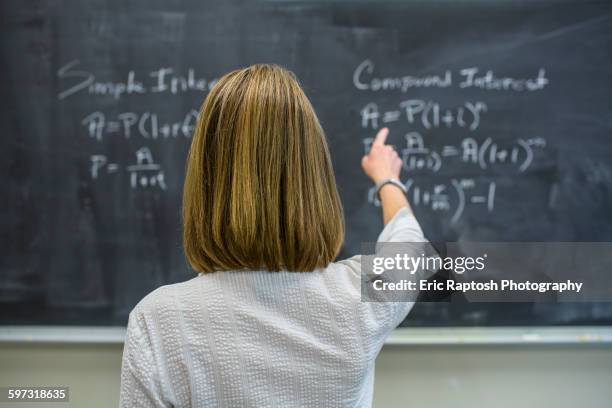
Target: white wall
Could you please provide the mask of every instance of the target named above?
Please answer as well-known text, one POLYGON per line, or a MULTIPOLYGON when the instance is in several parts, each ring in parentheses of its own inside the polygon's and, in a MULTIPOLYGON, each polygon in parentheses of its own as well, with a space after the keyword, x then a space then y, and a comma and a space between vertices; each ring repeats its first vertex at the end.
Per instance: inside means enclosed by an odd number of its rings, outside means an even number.
MULTIPOLYGON (((375 407, 458 407, 499 408, 510 407, 599 408, 612 407, 612 348, 577 347, 515 346, 386 346, 377 360, 375 399, 375 407)), ((17 385, 66 385, 70 387, 70 404, 50 404, 38 403, 32 406, 39 408, 51 407, 60 408, 71 407, 104 408, 117 406, 121 355, 121 345, 40 345, 0 344, 0 386, 17 385)), ((0 403, 0 407, 15 408, 29 406, 26 404, 0 403)))

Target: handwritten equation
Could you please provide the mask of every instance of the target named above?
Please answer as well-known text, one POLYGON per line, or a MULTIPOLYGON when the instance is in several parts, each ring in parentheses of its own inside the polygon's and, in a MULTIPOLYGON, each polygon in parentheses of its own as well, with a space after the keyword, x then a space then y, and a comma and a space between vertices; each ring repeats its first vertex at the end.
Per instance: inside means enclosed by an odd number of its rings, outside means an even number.
POLYGON ((182 137, 190 139, 198 117, 198 112, 192 109, 181 120, 172 122, 164 122, 160 120, 158 114, 149 112, 138 114, 131 112, 123 112, 110 119, 103 113, 99 111, 93 112, 82 119, 81 124, 86 128, 88 135, 98 141, 102 141, 105 136, 117 135, 127 138, 137 135, 145 139, 164 139, 182 137))
POLYGON ((481 101, 470 102, 466 102, 462 105, 457 107, 444 107, 439 103, 432 101, 428 101, 417 99, 401 101, 395 109, 381 111, 376 103, 372 102, 367 104, 360 110, 361 120, 361 126, 364 128, 377 129, 381 126, 394 122, 398 122, 404 120, 407 124, 412 125, 418 124, 427 129, 431 129, 443 127, 449 128, 453 127, 466 128, 473 131, 479 127, 483 113, 487 112, 487 104, 481 101))
POLYGON ((90 159, 91 161, 90 171, 92 180, 97 180, 104 174, 112 174, 124 171, 129 175, 130 185, 131 189, 154 189, 167 190, 164 171, 160 165, 154 161, 152 153, 148 147, 142 147, 135 152, 135 163, 126 166, 122 166, 118 163, 112 162, 104 155, 92 155, 90 159))
MULTIPOLYGON (((415 207, 424 207, 435 212, 449 213, 451 223, 456 223, 461 217, 468 206, 472 207, 476 206, 482 208, 488 212, 493 212, 495 206, 496 182, 479 183, 473 178, 452 179, 448 182, 436 183, 432 185, 426 185, 420 184, 415 180, 410 178, 405 181, 408 192, 408 196, 411 204, 415 207)), ((376 194, 376 188, 372 187, 368 192, 368 201, 375 206, 380 206, 380 202, 376 194)))
MULTIPOLYGON (((427 147, 422 136, 419 132, 409 132, 404 136, 406 144, 400 151, 404 169, 409 171, 422 170, 429 170, 434 173, 439 172, 443 165, 453 158, 463 163, 472 164, 484 170, 496 165, 511 165, 517 168, 520 173, 526 171, 533 162, 535 149, 546 147, 546 140, 542 138, 518 139, 512 144, 503 146, 493 141, 492 137, 487 137, 484 141, 480 142, 471 137, 464 138, 457 144, 445 144, 438 150, 427 147)), ((364 153, 368 153, 374 138, 363 138, 364 153)))

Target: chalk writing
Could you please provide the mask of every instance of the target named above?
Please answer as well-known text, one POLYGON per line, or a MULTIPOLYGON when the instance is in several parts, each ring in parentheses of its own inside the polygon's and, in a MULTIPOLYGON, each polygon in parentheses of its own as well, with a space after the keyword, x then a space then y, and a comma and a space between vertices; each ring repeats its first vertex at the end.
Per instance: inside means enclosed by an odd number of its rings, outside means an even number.
MULTIPOLYGON (((496 165, 510 165, 516 167, 520 173, 526 171, 533 162, 534 154, 534 149, 546 147, 546 140, 542 138, 517 139, 513 144, 503 146, 493 141, 492 137, 486 137, 482 143, 471 137, 464 138, 457 144, 445 144, 438 150, 427 147, 422 136, 419 132, 410 132, 404 135, 406 144, 404 148, 400 149, 404 169, 411 171, 420 170, 429 170, 435 173, 441 170, 443 164, 453 159, 463 163, 476 165, 484 170, 496 165)), ((364 153, 368 152, 373 141, 373 137, 363 138, 364 153)))
POLYGON ((88 135, 98 141, 102 141, 106 135, 119 135, 125 138, 129 138, 133 135, 138 135, 146 139, 162 139, 182 137, 187 138, 191 137, 198 115, 197 110, 191 110, 181 120, 173 122, 163 122, 159 119, 158 114, 149 112, 138 114, 131 112, 124 112, 119 114, 111 120, 107 119, 104 113, 97 111, 90 114, 83 118, 81 122, 83 126, 87 129, 88 135))
MULTIPOLYGON (((370 100, 358 110, 360 126, 369 132, 362 139, 364 153, 369 152, 373 139, 370 135, 383 126, 399 126, 404 133, 403 140, 396 147, 403 163, 403 168, 412 176, 406 182, 411 203, 418 207, 425 207, 432 211, 449 213, 451 223, 456 223, 468 207, 482 207, 488 212, 494 212, 497 183, 487 176, 487 171, 500 168, 511 168, 518 174, 525 173, 533 164, 538 152, 547 147, 547 141, 541 137, 517 135, 510 139, 505 134, 503 141, 497 140, 495 135, 479 135, 490 107, 482 91, 478 100, 469 100, 454 106, 428 99, 401 99, 394 105, 387 95, 382 101, 370 100), (479 177, 460 177, 454 169, 471 169, 483 174, 484 183, 479 177), (427 175, 442 179, 435 184, 425 184, 430 178, 423 179, 418 176, 427 175), (449 131, 463 133, 459 136, 448 136, 449 131), (453 178, 445 178, 443 174, 452 174, 453 178), (440 173, 448 166, 447 172, 440 173)), ((456 100, 459 93, 471 88, 483 91, 532 92, 544 90, 549 83, 544 67, 517 77, 502 76, 493 71, 476 67, 466 67, 458 69, 446 69, 440 72, 393 76, 380 76, 372 59, 364 59, 354 70, 352 76, 353 86, 360 91, 405 93, 414 88, 438 88, 437 96, 447 87, 453 94, 452 100, 456 100)), ((368 191, 368 201, 375 205, 380 205, 373 188, 368 191)))
POLYGON ((367 59, 358 65, 353 74, 353 83, 356 88, 360 90, 370 90, 374 91, 385 90, 399 90, 405 93, 409 88, 432 87, 446 88, 452 85, 452 75, 451 71, 445 71, 444 74, 438 75, 417 76, 407 75, 399 77, 391 77, 381 78, 373 76, 375 65, 371 60, 367 59))
POLYGON ((401 101, 398 105, 398 109, 394 109, 381 112, 377 104, 373 102, 368 104, 360 110, 361 118, 361 127, 375 129, 382 125, 386 125, 393 122, 397 122, 403 119, 409 124, 418 124, 427 129, 444 127, 449 128, 453 127, 466 128, 472 131, 477 129, 480 125, 482 113, 487 112, 487 104, 481 101, 467 102, 460 106, 451 108, 443 108, 439 103, 417 99, 401 101))
POLYGON ((117 81, 99 80, 94 73, 80 68, 80 60, 73 60, 62 66, 57 72, 57 76, 63 86, 62 90, 57 93, 57 98, 62 100, 81 92, 86 92, 91 95, 109 96, 116 100, 118 100, 127 95, 134 95, 152 93, 160 93, 177 94, 191 91, 208 92, 217 81, 216 77, 211 79, 202 78, 197 76, 194 68, 188 68, 185 74, 177 73, 173 67, 161 67, 149 72, 140 78, 134 70, 128 70, 124 81, 117 81))
MULTIPOLYGON (((482 207, 488 212, 493 212, 495 206, 496 182, 479 183, 473 178, 452 179, 448 182, 436 183, 429 185, 418 184, 412 177, 404 181, 408 191, 408 196, 412 205, 416 207, 424 207, 435 212, 449 213, 451 223, 456 223, 462 216, 467 207, 482 207)), ((376 194, 376 188, 372 187, 368 192, 368 201, 376 206, 380 206, 380 202, 376 194)))
POLYGON ((369 59, 365 59, 354 69, 352 77, 354 88, 363 91, 399 91, 404 93, 413 88, 448 88, 456 85, 459 89, 472 88, 495 91, 529 92, 543 90, 549 83, 545 68, 539 68, 536 75, 531 77, 518 78, 498 75, 492 70, 483 71, 478 67, 470 67, 462 68, 455 72, 446 69, 443 73, 438 73, 426 75, 406 75, 382 77, 375 75, 375 63, 369 59))
POLYGON ((160 164, 156 163, 150 150, 148 147, 142 147, 135 152, 136 162, 127 166, 123 167, 118 163, 109 161, 105 155, 92 155, 90 159, 91 161, 90 173, 93 180, 97 179, 103 174, 110 174, 117 173, 122 170, 128 173, 131 189, 140 189, 155 188, 163 190, 167 189, 165 178, 165 174, 160 164))

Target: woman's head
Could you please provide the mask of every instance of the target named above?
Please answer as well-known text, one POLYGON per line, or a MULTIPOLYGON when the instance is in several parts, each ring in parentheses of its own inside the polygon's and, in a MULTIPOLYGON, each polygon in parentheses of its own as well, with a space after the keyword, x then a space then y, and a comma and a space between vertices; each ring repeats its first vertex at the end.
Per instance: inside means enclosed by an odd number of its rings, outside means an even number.
POLYGON ((292 73, 276 65, 255 65, 226 74, 218 81, 204 101, 194 134, 187 165, 183 202, 184 249, 189 262, 195 270, 203 272, 242 269, 309 271, 326 266, 338 253, 344 238, 343 216, 325 136, 311 105, 292 73))

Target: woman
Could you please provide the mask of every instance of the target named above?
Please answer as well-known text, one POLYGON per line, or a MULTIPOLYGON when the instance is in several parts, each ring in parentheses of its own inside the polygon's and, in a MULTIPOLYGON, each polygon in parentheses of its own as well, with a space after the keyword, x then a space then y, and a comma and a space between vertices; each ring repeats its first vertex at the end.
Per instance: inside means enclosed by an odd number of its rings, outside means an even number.
MULTIPOLYGON (((377 303, 360 301, 360 257, 334 262, 344 238, 343 216, 326 140, 312 106, 291 73, 275 65, 255 65, 223 76, 204 100, 188 158, 183 203, 184 248, 187 259, 199 276, 185 282, 160 287, 144 298, 130 313, 122 367, 120 406, 133 407, 370 407, 372 402, 374 363, 386 337, 407 315, 413 303, 377 303)), ((402 163, 394 149, 384 144, 388 130, 382 128, 361 164, 364 172, 378 185, 385 226, 378 241, 425 241, 398 180, 402 163)))

